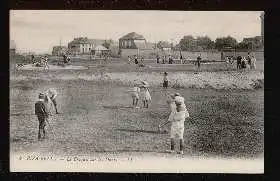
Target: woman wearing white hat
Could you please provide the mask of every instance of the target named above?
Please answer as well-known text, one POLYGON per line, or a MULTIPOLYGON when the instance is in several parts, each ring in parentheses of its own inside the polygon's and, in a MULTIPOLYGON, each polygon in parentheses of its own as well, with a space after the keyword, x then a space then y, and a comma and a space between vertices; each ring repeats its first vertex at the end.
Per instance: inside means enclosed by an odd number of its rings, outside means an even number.
POLYGON ((143 80, 141 87, 141 96, 144 106, 144 107, 148 108, 149 106, 149 104, 147 103, 151 102, 152 98, 151 100, 151 95, 150 95, 148 87, 149 87, 148 82, 144 81, 143 80))

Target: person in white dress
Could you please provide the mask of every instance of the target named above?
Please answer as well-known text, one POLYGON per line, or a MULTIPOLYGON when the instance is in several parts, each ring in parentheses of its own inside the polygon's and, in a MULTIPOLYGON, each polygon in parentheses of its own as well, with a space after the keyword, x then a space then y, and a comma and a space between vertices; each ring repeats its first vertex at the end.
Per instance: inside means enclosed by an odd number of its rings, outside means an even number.
POLYGON ((145 81, 143 81, 141 87, 141 96, 143 103, 144 107, 148 108, 149 106, 149 102, 150 102, 152 101, 148 86, 148 83, 145 81))
POLYGON ((44 69, 49 69, 48 60, 49 60, 47 56, 45 56, 44 59, 44 69))
POLYGON ((252 55, 251 62, 251 69, 256 69, 256 58, 253 56, 252 55))

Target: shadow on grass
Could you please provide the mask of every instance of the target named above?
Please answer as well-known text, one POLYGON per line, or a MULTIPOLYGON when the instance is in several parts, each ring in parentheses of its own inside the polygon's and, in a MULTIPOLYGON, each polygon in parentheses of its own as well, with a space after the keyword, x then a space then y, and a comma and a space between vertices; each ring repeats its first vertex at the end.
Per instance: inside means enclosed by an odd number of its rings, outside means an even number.
POLYGON ((167 134, 168 132, 167 131, 163 131, 155 130, 157 131, 151 130, 138 130, 124 129, 116 129, 119 131, 131 132, 138 133, 143 133, 158 134, 167 134))
POLYGON ((21 137, 15 137, 10 139, 11 144, 12 142, 17 143, 34 143, 38 141, 37 139, 33 138, 29 138, 25 136, 21 137))
POLYGON ((11 113, 8 115, 13 116, 27 116, 36 115, 34 114, 30 113, 32 114, 26 113, 11 113))

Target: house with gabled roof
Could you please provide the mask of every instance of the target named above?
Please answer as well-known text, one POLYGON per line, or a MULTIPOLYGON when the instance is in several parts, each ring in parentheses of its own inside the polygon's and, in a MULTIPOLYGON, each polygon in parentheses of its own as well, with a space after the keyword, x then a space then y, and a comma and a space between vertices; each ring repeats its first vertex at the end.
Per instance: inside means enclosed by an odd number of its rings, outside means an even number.
POLYGON ((146 40, 143 36, 144 35, 137 34, 136 32, 133 32, 129 33, 119 39, 119 48, 122 49, 132 49, 145 48, 146 40))
POLYGON ((147 42, 145 38, 141 35, 135 32, 130 32, 132 33, 129 33, 120 38, 119 39, 119 49, 120 55, 125 57, 129 56, 133 56, 135 55, 140 56, 144 56, 145 57, 152 53, 153 53, 154 44, 147 42))
POLYGON ((80 37, 76 38, 73 38, 75 39, 68 43, 68 51, 69 53, 77 55, 90 54, 93 49, 97 46, 102 45, 105 41, 106 40, 96 39, 90 39, 86 37, 80 37))

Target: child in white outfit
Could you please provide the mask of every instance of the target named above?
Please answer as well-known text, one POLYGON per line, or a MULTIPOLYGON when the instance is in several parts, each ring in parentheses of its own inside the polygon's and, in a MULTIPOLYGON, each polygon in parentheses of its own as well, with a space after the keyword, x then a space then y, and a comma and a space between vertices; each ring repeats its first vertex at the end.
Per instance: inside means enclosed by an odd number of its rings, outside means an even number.
POLYGON ((170 114, 171 127, 171 131, 170 135, 171 141, 171 150, 168 152, 175 152, 175 140, 177 137, 180 141, 180 149, 179 153, 182 154, 183 154, 183 141, 184 129, 184 125, 185 119, 189 117, 189 114, 184 103, 184 98, 180 96, 176 96, 174 100, 174 101, 176 105, 176 110, 171 116, 170 114))
POLYGON ((132 103, 134 107, 135 105, 135 108, 139 108, 137 106, 139 98, 140 89, 137 84, 135 84, 132 90, 132 95, 133 103, 132 103))
POLYGON ((152 98, 151 100, 151 95, 150 95, 148 87, 148 83, 144 81, 142 85, 141 86, 141 96, 144 106, 144 107, 148 108, 149 106, 149 104, 147 103, 151 102, 152 98))

